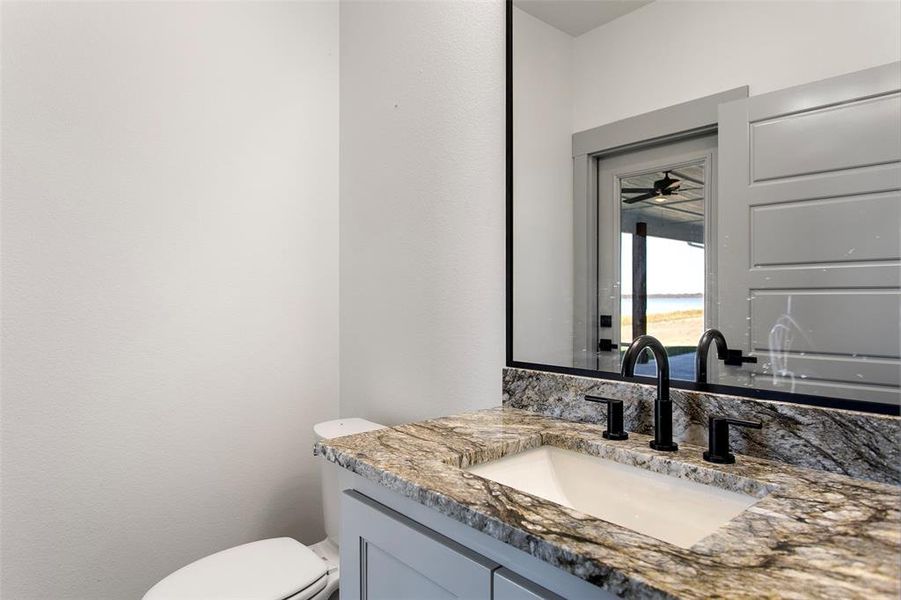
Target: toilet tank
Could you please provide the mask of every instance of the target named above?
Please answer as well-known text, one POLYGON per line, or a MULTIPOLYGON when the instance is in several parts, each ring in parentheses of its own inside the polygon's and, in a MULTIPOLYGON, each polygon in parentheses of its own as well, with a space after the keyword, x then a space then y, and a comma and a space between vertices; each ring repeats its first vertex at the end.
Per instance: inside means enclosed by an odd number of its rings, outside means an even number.
MULTIPOLYGON (((320 456, 321 486, 323 510, 327 539, 337 546, 339 542, 340 508, 340 490, 338 475, 340 467, 320 456)), ((315 424, 313 429, 317 440, 328 439, 386 428, 385 426, 360 418, 345 418, 315 424)))

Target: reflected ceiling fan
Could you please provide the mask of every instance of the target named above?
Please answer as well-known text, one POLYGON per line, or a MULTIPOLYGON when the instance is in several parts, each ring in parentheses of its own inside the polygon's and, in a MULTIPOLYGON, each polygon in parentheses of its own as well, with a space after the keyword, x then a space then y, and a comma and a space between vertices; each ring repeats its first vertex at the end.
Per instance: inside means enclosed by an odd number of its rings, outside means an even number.
POLYGON ((621 193, 625 194, 638 193, 638 196, 623 199, 623 203, 630 204, 654 198, 662 198, 676 194, 679 190, 682 182, 678 179, 670 177, 670 171, 666 171, 663 178, 658 180, 653 183, 653 188, 621 188, 621 193))

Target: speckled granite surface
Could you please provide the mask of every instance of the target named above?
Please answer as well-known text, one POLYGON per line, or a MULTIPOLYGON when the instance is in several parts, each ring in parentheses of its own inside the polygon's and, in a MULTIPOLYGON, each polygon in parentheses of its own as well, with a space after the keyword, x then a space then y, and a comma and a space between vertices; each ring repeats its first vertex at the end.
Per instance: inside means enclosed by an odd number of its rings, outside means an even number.
POLYGON ((641 598, 855 598, 898 598, 900 592, 899 553, 901 549, 901 488, 743 456, 735 465, 714 465, 700 460, 703 448, 684 443, 678 453, 659 453, 647 448, 648 437, 636 434, 622 443, 602 439, 603 425, 563 421, 527 411, 504 407, 416 423, 320 442, 315 451, 345 468, 592 583, 624 597, 641 598), (689 549, 684 549, 468 473, 460 468, 540 445, 552 445, 612 459, 656 471, 759 496, 761 501, 689 549))
MULTIPOLYGON (((885 483, 901 485, 901 418, 888 416, 673 389, 670 396, 673 402, 674 435, 675 441, 707 445, 707 421, 709 415, 720 415, 763 422, 762 430, 732 428, 730 435, 733 452, 885 483)), ((653 407, 656 390, 654 386, 511 368, 503 370, 503 404, 571 421, 606 423, 606 408, 601 404, 583 401, 586 394, 624 400, 624 421, 626 430, 653 435, 653 407)))

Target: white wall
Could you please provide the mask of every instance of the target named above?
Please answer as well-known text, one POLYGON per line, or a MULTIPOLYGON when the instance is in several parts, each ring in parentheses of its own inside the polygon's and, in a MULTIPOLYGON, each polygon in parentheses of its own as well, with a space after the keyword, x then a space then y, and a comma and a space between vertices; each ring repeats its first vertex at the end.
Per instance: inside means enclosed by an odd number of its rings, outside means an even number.
POLYGON ((333 3, 2 3, 3 217, 2 596, 10 600, 135 599, 159 577, 201 555, 265 536, 292 535, 311 543, 322 535, 318 481, 311 453, 313 422, 337 416, 337 126, 337 6, 333 3))
POLYGON ((504 12, 502 2, 342 2, 340 10, 341 44, 341 217, 340 271, 341 291, 341 414, 363 416, 387 424, 500 404, 500 369, 504 363, 504 12))
POLYGON ((658 0, 575 39, 573 131, 582 130, 743 85, 749 85, 751 96, 887 63, 901 59, 901 4, 897 0, 805 1, 702 1, 658 0), (656 40, 647 38, 660 25, 667 31, 656 40))
POLYGON ((514 357, 519 361, 563 365, 572 365, 573 273, 573 223, 571 138, 572 104, 573 38, 516 7, 514 13, 514 157, 515 205, 514 238, 514 357))

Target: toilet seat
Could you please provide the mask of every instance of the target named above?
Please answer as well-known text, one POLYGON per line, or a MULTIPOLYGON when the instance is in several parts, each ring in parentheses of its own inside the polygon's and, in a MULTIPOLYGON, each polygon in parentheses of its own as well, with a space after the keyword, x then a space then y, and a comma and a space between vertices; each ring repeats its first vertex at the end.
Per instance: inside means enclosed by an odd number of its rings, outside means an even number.
POLYGON ((144 600, 308 600, 324 589, 329 579, 326 562, 304 545, 292 538, 272 538, 230 548, 198 560, 176 571, 159 582, 144 595, 144 600))

